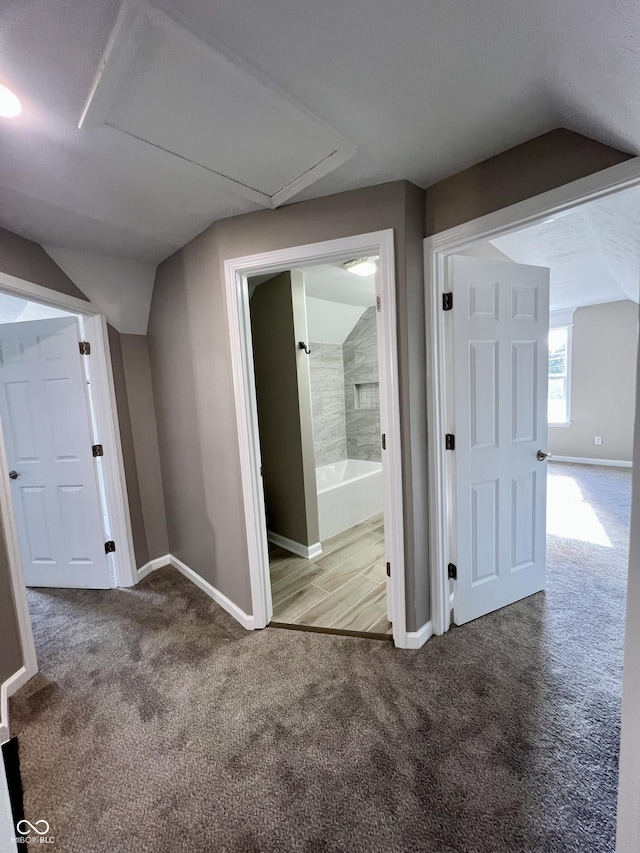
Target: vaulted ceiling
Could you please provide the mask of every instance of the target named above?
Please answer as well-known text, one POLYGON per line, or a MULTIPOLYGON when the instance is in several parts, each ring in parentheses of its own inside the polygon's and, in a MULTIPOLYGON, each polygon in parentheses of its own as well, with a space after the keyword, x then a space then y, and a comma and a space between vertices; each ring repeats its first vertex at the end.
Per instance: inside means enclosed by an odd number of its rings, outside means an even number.
POLYGON ((550 271, 551 295, 551 310, 558 310, 627 299, 638 302, 640 285, 640 188, 633 188, 606 198, 588 203, 537 225, 491 240, 495 247, 516 262, 548 267, 550 271))
POLYGON ((157 0, 153 2, 108 0, 8 0, 0 12, 0 79, 20 96, 25 112, 15 120, 0 120, 0 224, 47 245, 156 263, 220 217, 402 177, 424 186, 552 128, 563 125, 635 154, 640 136, 640 20, 634 0, 536 0, 509 0, 390 3, 386 0, 326 0, 304 3, 299 0, 157 0))

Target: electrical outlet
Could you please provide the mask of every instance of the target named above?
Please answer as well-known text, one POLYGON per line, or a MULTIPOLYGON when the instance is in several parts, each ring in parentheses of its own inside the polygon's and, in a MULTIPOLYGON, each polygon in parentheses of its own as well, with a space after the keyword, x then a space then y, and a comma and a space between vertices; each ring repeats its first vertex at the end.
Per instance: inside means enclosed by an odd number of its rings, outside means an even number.
POLYGON ((602 437, 600 436, 595 436, 594 439, 594 444, 597 446, 601 446, 602 444, 602 437))

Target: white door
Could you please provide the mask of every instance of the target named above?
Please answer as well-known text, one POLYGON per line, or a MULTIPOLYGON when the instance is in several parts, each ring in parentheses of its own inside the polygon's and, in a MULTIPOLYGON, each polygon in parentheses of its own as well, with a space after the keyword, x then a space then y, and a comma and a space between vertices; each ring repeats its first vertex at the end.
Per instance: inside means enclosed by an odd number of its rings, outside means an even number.
POLYGON ((97 480, 96 461, 93 456, 87 389, 79 347, 80 334, 76 317, 53 319, 0 325, 0 414, 11 481, 11 489, 26 586, 105 588, 111 587, 97 480))
POLYGON ((450 257, 449 278, 453 295, 453 341, 455 446, 453 453, 455 494, 454 563, 457 568, 454 602, 454 623, 462 624, 544 589, 546 552, 545 508, 546 504, 546 460, 537 456, 547 450, 547 405, 549 298, 549 269, 459 256, 450 257))

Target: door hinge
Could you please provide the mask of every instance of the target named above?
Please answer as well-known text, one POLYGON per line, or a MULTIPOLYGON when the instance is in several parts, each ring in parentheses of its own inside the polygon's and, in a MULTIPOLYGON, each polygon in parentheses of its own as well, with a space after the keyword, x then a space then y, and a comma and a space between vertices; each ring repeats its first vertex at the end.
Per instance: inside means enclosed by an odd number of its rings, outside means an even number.
POLYGON ((445 450, 455 450, 455 434, 445 434, 445 450))
POLYGON ((381 307, 381 295, 378 294, 376 297, 376 307, 378 312, 381 312, 382 308, 381 307))
POLYGON ((107 554, 112 553, 116 551, 116 546, 114 540, 110 540, 105 543, 105 553, 107 554))
POLYGON ((442 294, 443 311, 447 311, 452 310, 453 306, 453 292, 446 292, 442 294))
POLYGON ((91 346, 89 342, 85 341, 80 341, 79 343, 80 355, 90 355, 91 351, 91 346))
POLYGON ((390 562, 387 562, 386 565, 386 571, 387 577, 390 577, 391 575, 391 569, 390 562))
POLYGON ((94 457, 100 457, 104 456, 104 454, 103 445, 99 444, 97 444, 92 446, 92 452, 94 457))
POLYGON ((383 450, 386 450, 386 434, 382 434, 381 437, 381 445, 383 450))
POLYGON ((457 567, 454 563, 449 563, 448 566, 448 579, 451 580, 457 580, 457 567))

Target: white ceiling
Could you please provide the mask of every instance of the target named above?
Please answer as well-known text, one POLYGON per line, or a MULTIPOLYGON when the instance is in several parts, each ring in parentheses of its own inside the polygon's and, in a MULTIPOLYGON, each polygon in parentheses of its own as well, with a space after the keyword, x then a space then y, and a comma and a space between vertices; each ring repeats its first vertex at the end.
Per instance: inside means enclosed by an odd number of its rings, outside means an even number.
POLYGON ((638 302, 640 285, 640 188, 634 188, 604 199, 592 202, 545 222, 493 240, 491 244, 515 262, 549 267, 551 284, 551 311, 626 299, 638 302))
POLYGON ((171 17, 201 41, 199 66, 185 64, 187 52, 157 41, 143 28, 138 43, 115 39, 83 130, 77 129, 118 14, 118 0, 89 3, 84 0, 12 0, 0 12, 0 77, 23 99, 24 115, 0 123, 0 224, 47 245, 156 263, 219 218, 278 203, 287 196, 300 199, 403 177, 424 186, 556 126, 565 126, 636 153, 640 136, 640 20, 634 0, 539 0, 535 3, 511 0, 399 3, 377 0, 266 3, 262 0, 158 0, 158 8, 171 17), (203 77, 199 85, 179 88, 195 74, 203 77), (247 102, 260 120, 247 123, 247 102), (247 86, 246 104, 232 85, 247 86), (285 183, 306 167, 300 181, 285 183))
POLYGON ((305 292, 308 297, 365 308, 375 305, 376 300, 375 283, 375 276, 359 276, 346 270, 340 263, 311 266, 304 269, 305 292))

